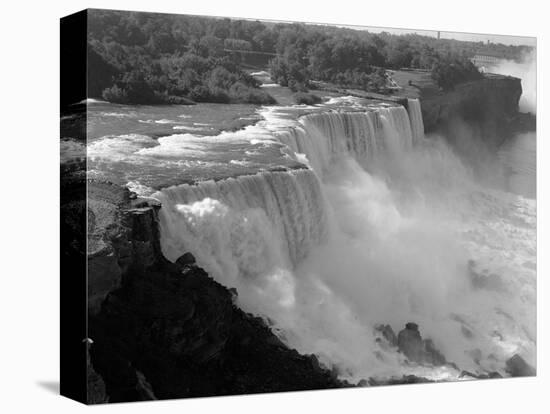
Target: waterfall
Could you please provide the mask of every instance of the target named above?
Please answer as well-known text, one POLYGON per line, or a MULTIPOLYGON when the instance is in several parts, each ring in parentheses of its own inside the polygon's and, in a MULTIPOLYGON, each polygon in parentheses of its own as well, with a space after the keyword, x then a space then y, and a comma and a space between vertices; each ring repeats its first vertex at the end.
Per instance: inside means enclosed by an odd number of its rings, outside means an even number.
POLYGON ((312 247, 326 239, 328 230, 326 204, 317 177, 310 169, 303 169, 284 172, 266 172, 217 181, 205 181, 195 185, 186 184, 165 189, 153 195, 162 202, 163 207, 160 212, 161 243, 164 255, 173 262, 184 252, 191 251, 197 259, 214 277, 234 287, 238 278, 245 277, 252 278, 269 271, 275 266, 291 267, 306 257, 312 247))
POLYGON ((282 132, 277 133, 279 140, 290 147, 293 152, 306 155, 312 167, 316 172, 321 173, 329 168, 333 159, 344 154, 350 154, 358 160, 362 160, 375 156, 381 144, 378 142, 380 135, 380 128, 376 112, 334 112, 310 114, 302 117, 298 126, 282 132))
POLYGON ((398 107, 382 108, 379 112, 382 123, 384 134, 384 140, 387 151, 393 154, 403 152, 411 149, 413 145, 413 137, 410 120, 407 112, 404 107, 400 106, 398 107))
POLYGON ((411 148, 413 141, 410 121, 406 110, 401 105, 372 110, 348 112, 336 111, 309 114, 302 117, 291 127, 272 132, 286 146, 293 157, 306 156, 311 169, 276 172, 265 172, 217 181, 209 180, 193 185, 186 184, 163 189, 154 195, 164 205, 160 213, 161 241, 163 252, 168 259, 174 261, 184 252, 191 251, 212 275, 232 286, 239 277, 251 277, 266 272, 280 261, 290 269, 306 257, 312 248, 326 240, 330 227, 328 218, 330 214, 322 187, 322 177, 340 157, 350 156, 362 166, 374 160, 380 152, 400 152, 411 148))
MULTIPOLYGON (((401 106, 392 106, 375 110, 352 112, 337 111, 333 112, 309 114, 301 118, 298 126, 282 131, 275 132, 279 140, 290 148, 294 154, 304 154, 315 171, 322 176, 331 166, 335 159, 344 155, 350 155, 360 164, 365 166, 382 152, 391 153, 397 153, 411 149, 414 143, 423 136, 423 125, 421 119, 410 119, 407 111, 401 106)), ((422 117, 420 113, 414 110, 414 115, 422 117)), ((416 100, 412 100, 419 108, 420 103, 416 100)))
POLYGON ((423 139, 424 135, 424 126, 421 109, 420 101, 418 99, 414 99, 408 98, 408 113, 410 120, 412 130, 413 142, 418 143, 423 139))
MULTIPOLYGON (((244 311, 267 317, 281 340, 300 352, 316 354, 324 365, 336 367, 341 377, 355 382, 370 376, 415 373, 415 367, 402 364, 400 354, 378 347, 374 325, 387 322, 397 330, 410 320, 419 323, 426 336, 434 339, 438 348, 462 369, 484 372, 501 369, 512 348, 529 358, 533 355, 533 282, 532 258, 534 234, 532 206, 516 197, 503 198, 477 186, 465 167, 441 139, 424 140, 420 101, 409 99, 408 110, 401 106, 377 106, 309 113, 293 120, 284 111, 279 123, 275 111, 253 130, 239 132, 256 145, 266 138, 283 143, 285 154, 310 168, 266 172, 164 188, 153 195, 163 203, 159 215, 163 254, 172 262, 188 250, 216 281, 238 290, 237 303, 244 311), (525 290, 520 298, 510 298, 500 291, 499 280, 513 291, 525 290), (472 263, 479 267, 477 280, 488 274, 479 287, 472 288, 472 263), (513 246, 514 261, 502 259, 509 246, 513 246), (496 343, 492 335, 495 329, 507 335, 496 343), (464 326, 473 336, 464 336, 464 326), (488 286, 495 279, 496 288, 488 286)), ((434 378, 452 374, 434 371, 434 378)))

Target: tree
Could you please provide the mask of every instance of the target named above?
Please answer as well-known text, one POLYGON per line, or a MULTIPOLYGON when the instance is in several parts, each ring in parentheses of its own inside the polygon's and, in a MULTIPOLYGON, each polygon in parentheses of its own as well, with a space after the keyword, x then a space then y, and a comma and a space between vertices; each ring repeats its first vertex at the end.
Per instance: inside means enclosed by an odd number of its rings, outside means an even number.
POLYGON ((437 82, 438 86, 445 90, 452 90, 457 84, 468 81, 479 79, 483 76, 475 66, 468 60, 450 57, 437 61, 434 65, 431 74, 432 78, 437 82))

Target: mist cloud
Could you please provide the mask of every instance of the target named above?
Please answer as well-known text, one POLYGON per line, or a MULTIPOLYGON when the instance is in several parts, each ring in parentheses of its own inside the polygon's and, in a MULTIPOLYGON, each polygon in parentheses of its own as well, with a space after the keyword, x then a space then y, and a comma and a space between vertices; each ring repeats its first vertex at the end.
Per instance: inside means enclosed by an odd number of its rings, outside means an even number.
POLYGON ((494 73, 513 76, 521 79, 523 91, 519 104, 521 112, 536 112, 536 49, 532 49, 530 53, 525 54, 521 62, 517 62, 510 60, 504 60, 496 67, 490 70, 494 73))

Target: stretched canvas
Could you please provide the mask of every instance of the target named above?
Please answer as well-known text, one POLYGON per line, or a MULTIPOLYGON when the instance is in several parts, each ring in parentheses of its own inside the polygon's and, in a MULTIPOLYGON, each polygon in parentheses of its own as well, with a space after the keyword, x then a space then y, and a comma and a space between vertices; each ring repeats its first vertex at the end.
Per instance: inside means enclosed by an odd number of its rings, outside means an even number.
POLYGON ((61 394, 88 404, 180 398, 528 376, 536 375, 536 42, 535 38, 303 23, 106 10, 85 10, 61 19, 61 394))

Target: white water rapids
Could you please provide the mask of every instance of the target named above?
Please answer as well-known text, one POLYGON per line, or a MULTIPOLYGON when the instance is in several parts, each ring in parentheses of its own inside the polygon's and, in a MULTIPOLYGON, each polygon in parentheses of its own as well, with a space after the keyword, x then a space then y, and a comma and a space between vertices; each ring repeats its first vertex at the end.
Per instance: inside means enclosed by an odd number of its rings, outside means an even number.
POLYGON ((504 371, 504 361, 517 352, 534 366, 536 343, 536 201, 480 185, 469 170, 439 137, 425 138, 419 101, 410 100, 407 107, 391 106, 350 111, 329 111, 302 116, 299 120, 278 123, 276 112, 266 111, 269 132, 273 139, 286 145, 288 156, 308 165, 309 169, 269 172, 167 188, 154 194, 164 205, 160 211, 161 241, 164 254, 172 261, 188 250, 218 282, 238 290, 238 305, 246 311, 266 317, 282 340, 302 353, 315 353, 326 366, 336 369, 341 377, 356 382, 363 378, 397 376, 412 373, 438 379, 457 378, 458 370, 405 364, 403 355, 378 345, 374 325, 388 322, 397 333, 409 320, 418 323, 423 337, 432 339, 443 354, 461 368, 473 372, 504 371))

